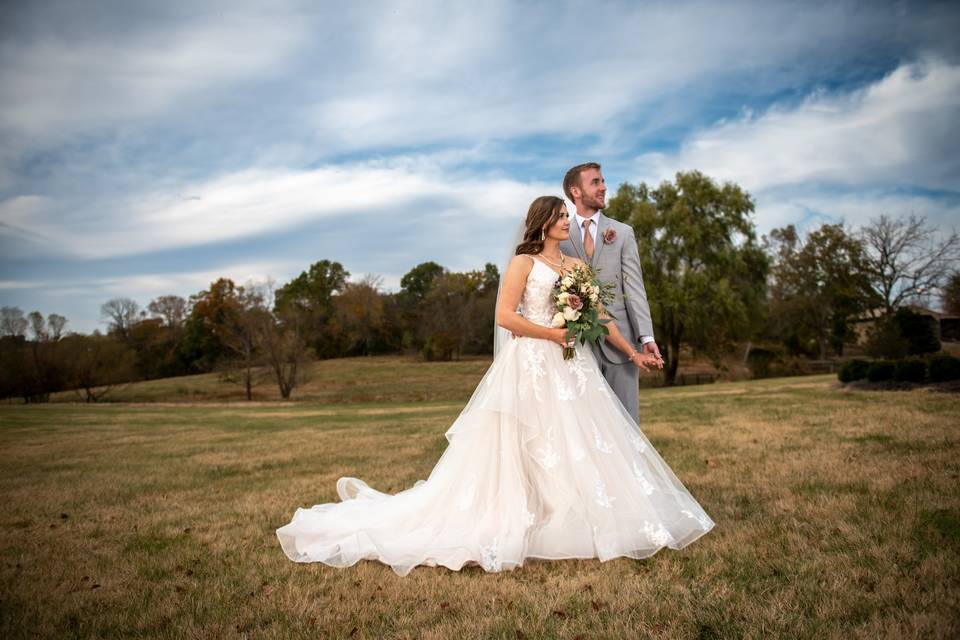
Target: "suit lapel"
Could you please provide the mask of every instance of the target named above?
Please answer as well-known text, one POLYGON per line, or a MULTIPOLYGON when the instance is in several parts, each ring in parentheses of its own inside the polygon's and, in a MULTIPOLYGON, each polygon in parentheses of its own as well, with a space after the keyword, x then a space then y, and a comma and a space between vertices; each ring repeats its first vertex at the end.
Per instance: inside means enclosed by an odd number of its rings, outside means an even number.
POLYGON ((582 231, 574 218, 571 226, 573 229, 569 236, 570 241, 574 248, 578 256, 582 261, 586 262, 585 254, 582 242, 582 231))
POLYGON ((591 266, 594 266, 597 262, 599 256, 605 244, 603 238, 606 231, 610 225, 610 220, 599 211, 596 216, 597 220, 597 229, 596 240, 594 246, 594 253, 590 262, 591 266))

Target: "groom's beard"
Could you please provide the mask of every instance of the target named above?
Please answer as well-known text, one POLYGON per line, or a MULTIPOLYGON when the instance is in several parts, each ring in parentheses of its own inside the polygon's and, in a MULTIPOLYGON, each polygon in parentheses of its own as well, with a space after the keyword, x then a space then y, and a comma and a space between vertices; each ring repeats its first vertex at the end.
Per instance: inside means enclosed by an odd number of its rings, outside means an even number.
POLYGON ((595 210, 602 210, 604 207, 604 200, 596 198, 591 198, 591 199, 583 201, 583 204, 588 207, 595 210))

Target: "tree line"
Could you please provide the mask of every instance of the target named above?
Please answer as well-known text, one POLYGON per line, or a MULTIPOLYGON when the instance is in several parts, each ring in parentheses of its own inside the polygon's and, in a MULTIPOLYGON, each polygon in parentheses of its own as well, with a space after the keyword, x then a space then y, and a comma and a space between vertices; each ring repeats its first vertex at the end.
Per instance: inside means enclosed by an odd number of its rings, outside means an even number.
MULTIPOLYGON (((657 338, 667 362, 666 380, 669 385, 677 374, 682 344, 716 359, 743 340, 773 346, 790 355, 821 359, 840 354, 853 337, 856 319, 875 315, 868 348, 878 356, 893 357, 939 349, 939 341, 916 339, 932 331, 904 306, 940 295, 946 312, 960 315, 960 240, 955 232, 944 236, 920 217, 893 218, 883 214, 857 230, 841 224, 824 224, 802 236, 792 224, 758 238, 753 218, 755 203, 749 194, 733 182, 721 184, 693 170, 657 186, 622 184, 604 212, 634 228, 657 338)), ((100 309, 107 331, 86 335, 66 332, 67 318, 3 306, 0 316, 0 397, 18 397, 27 402, 44 402, 52 392, 73 388, 87 402, 95 402, 124 382, 215 371, 244 388, 249 399, 256 382, 269 375, 285 400, 304 379, 305 363, 312 359, 414 352, 431 361, 492 352, 494 309, 500 273, 492 263, 476 271, 453 272, 434 262, 419 263, 403 276, 399 292, 384 292, 381 278, 369 275, 354 283, 341 263, 320 259, 286 284, 238 284, 223 277, 187 299, 174 295, 159 296, 144 307, 126 296, 107 300, 100 309)))
POLYGON ((26 402, 46 402, 52 392, 73 388, 84 401, 97 402, 114 387, 125 382, 217 371, 224 379, 241 385, 250 400, 254 384, 269 376, 285 400, 304 381, 305 363, 312 359, 417 352, 429 360, 450 360, 464 355, 492 353, 492 331, 499 274, 496 267, 488 263, 482 271, 452 272, 432 261, 417 265, 402 278, 399 293, 382 292, 380 279, 372 275, 351 283, 349 272, 339 263, 322 259, 280 288, 271 283, 239 285, 224 277, 187 299, 174 295, 159 296, 143 309, 133 298, 117 297, 102 304, 101 314, 108 331, 86 335, 63 332, 68 320, 58 314, 25 313, 15 306, 0 309, 0 397, 20 397, 26 402))

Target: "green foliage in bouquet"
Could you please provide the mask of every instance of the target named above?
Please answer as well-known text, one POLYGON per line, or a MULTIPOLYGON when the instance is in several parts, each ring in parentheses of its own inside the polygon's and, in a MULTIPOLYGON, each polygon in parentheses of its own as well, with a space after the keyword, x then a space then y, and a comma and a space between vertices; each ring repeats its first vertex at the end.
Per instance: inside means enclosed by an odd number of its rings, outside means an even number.
MULTIPOLYGON (((607 311, 605 319, 600 317, 602 307, 614 300, 613 284, 604 284, 599 281, 591 267, 584 265, 578 265, 569 273, 558 278, 553 289, 557 311, 553 319, 552 327, 567 327, 567 338, 572 339, 584 344, 588 341, 596 342, 603 336, 608 335, 609 331, 605 325, 612 317, 607 311)), ((573 358, 575 351, 570 347, 565 347, 563 354, 565 359, 573 358)))

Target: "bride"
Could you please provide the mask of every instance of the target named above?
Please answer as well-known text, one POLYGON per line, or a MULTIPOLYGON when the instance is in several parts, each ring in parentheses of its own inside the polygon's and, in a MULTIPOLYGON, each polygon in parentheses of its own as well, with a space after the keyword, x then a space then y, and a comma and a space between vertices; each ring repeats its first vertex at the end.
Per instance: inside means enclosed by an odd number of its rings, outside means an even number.
MULTIPOLYGON (((294 562, 321 562, 341 568, 363 559, 378 559, 403 577, 416 565, 444 566, 454 570, 476 563, 489 572, 518 568, 527 559, 598 558, 603 561, 623 556, 640 560, 666 547, 679 550, 714 528, 714 523, 658 454, 611 391, 589 346, 576 345, 574 358, 564 361, 565 328, 550 328, 555 311, 552 292, 555 281, 580 261, 561 255, 558 244, 569 236, 568 214, 563 200, 549 195, 535 199, 528 211, 523 237, 504 275, 495 318, 508 337, 460 415, 445 434, 449 444, 426 480, 394 495, 383 494, 357 478, 343 477, 336 483, 341 502, 297 509, 290 523, 275 530, 283 551, 294 562)), ((608 340, 642 368, 659 363, 654 355, 637 353, 610 321, 608 340)))

